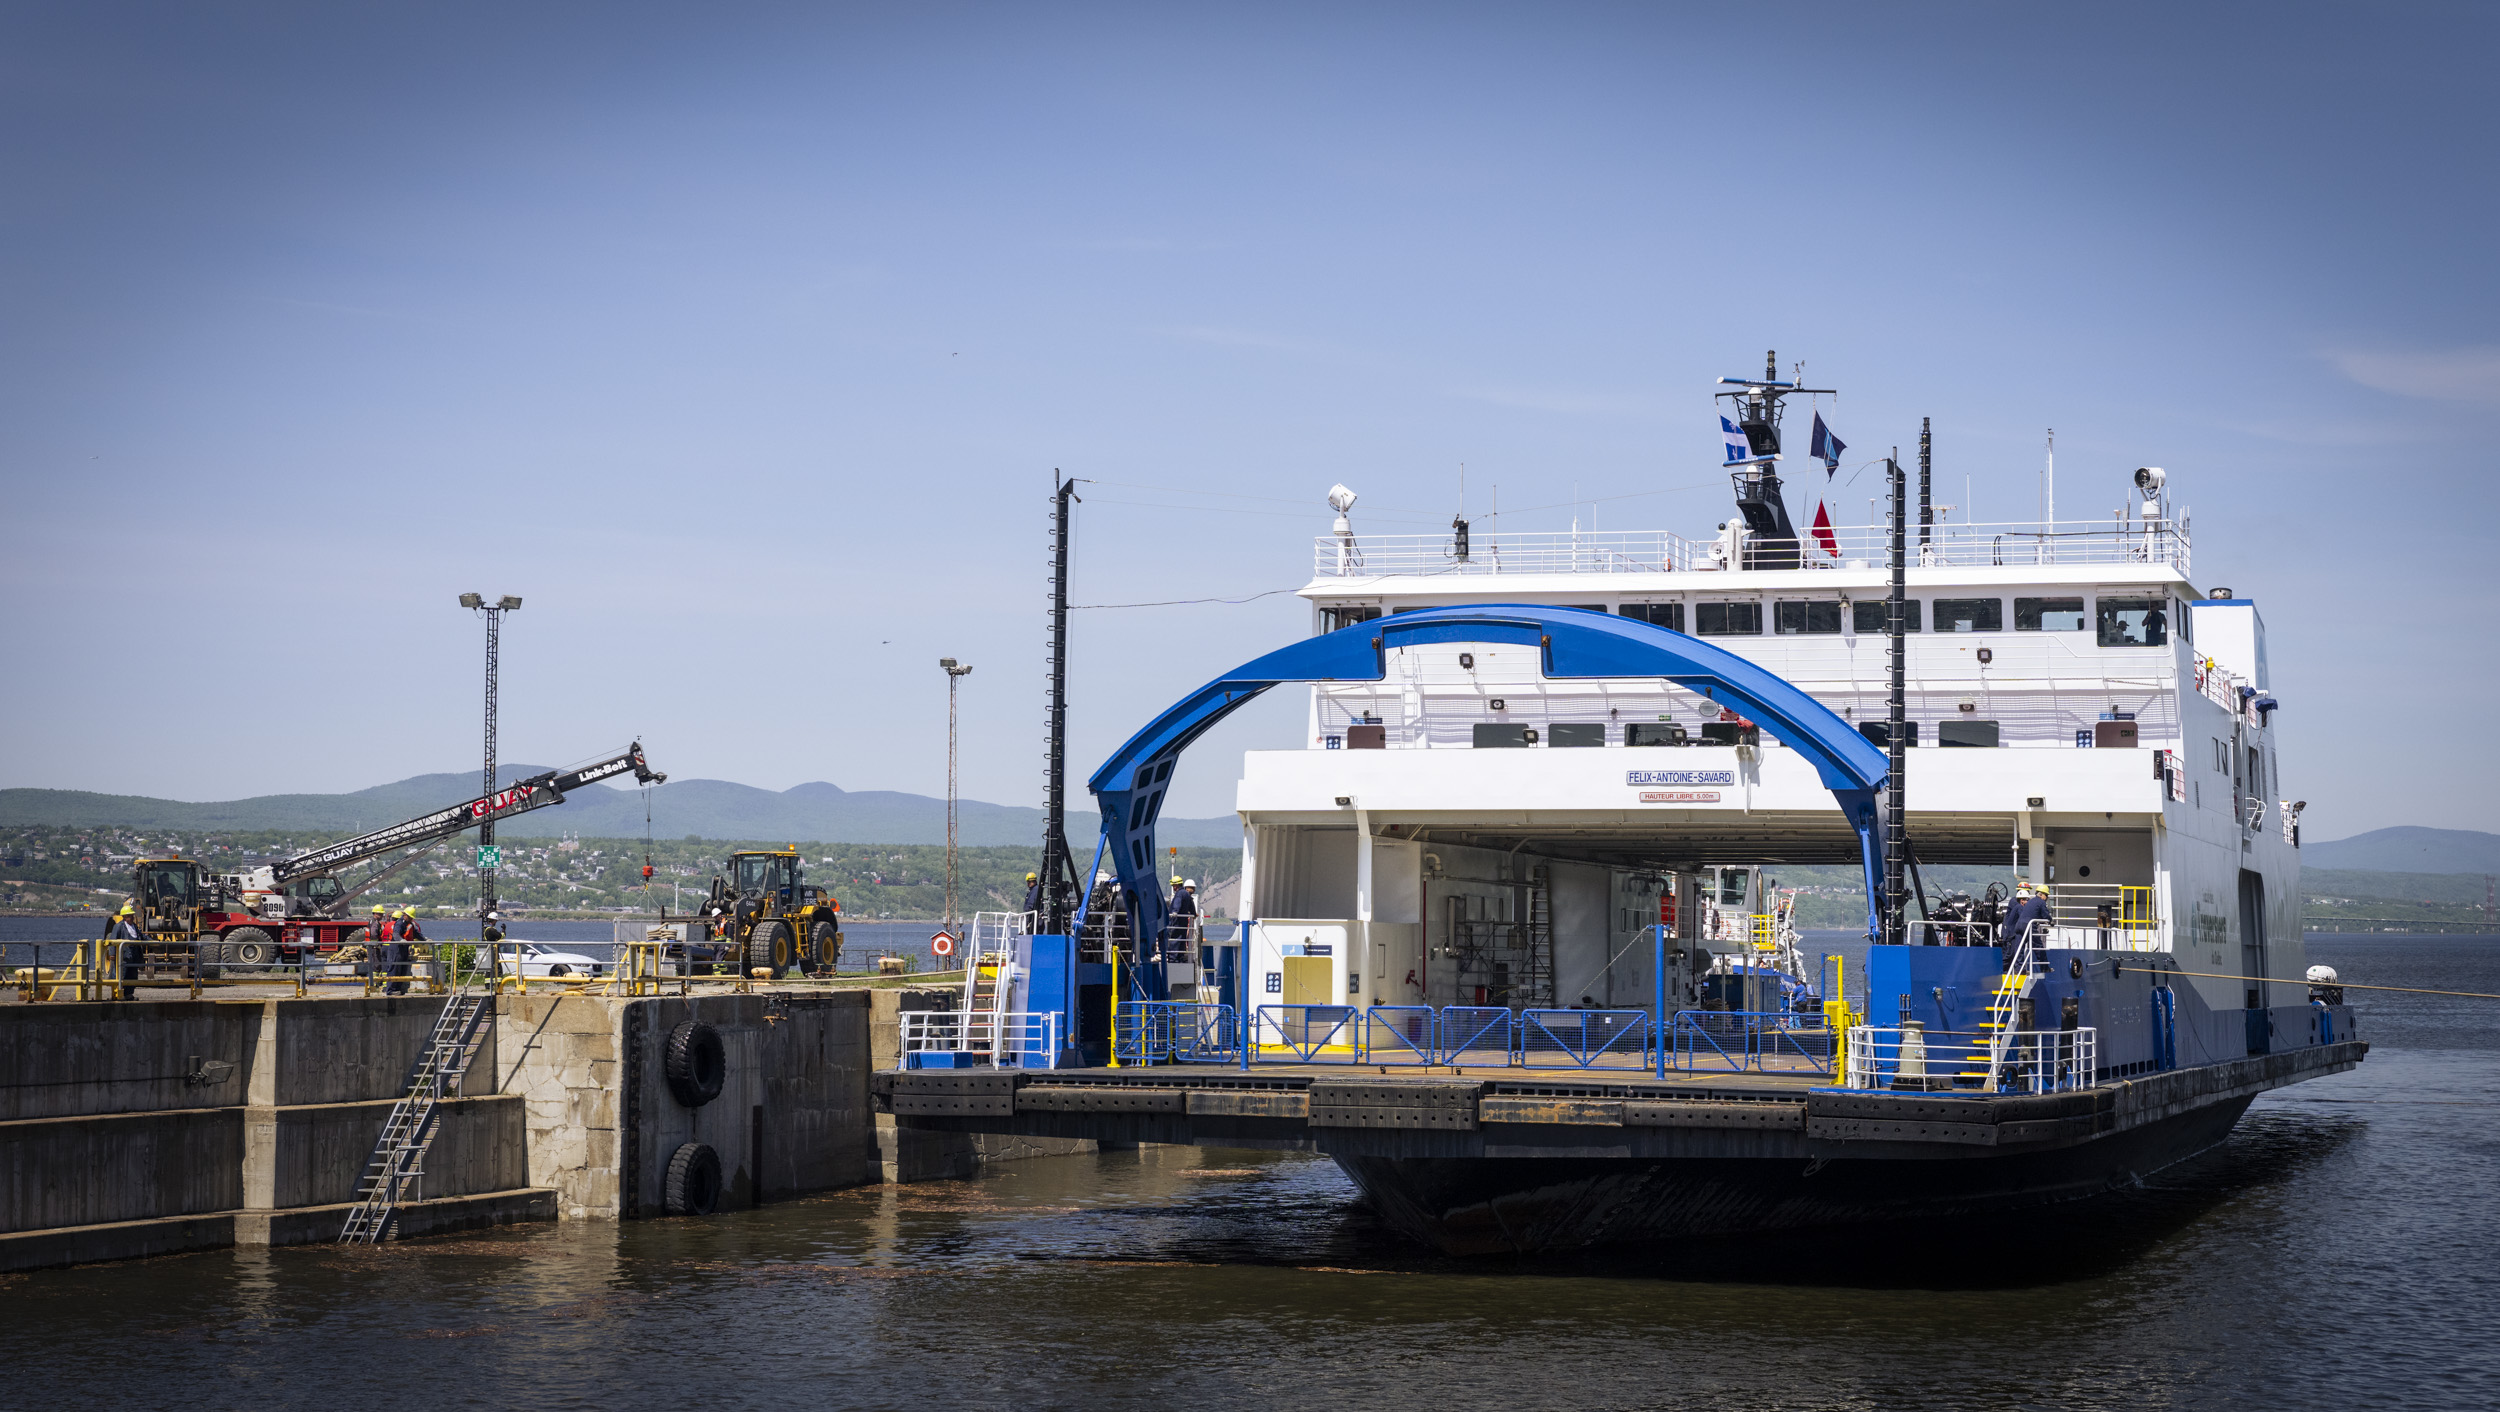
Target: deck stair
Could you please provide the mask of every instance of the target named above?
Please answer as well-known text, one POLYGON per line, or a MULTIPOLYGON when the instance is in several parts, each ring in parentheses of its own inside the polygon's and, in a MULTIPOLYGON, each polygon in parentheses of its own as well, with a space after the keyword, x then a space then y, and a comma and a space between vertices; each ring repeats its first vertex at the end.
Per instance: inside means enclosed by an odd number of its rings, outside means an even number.
POLYGON ((1979 1046, 1973 1046, 1968 1066, 1956 1075, 1958 1081, 1974 1083, 1993 1092, 2000 1084, 2009 1049, 2020 1019, 2022 1002, 2031 995, 2042 967, 2034 962, 2041 942, 2046 940, 2046 922, 2036 919, 2009 947, 2004 972, 1998 977, 1990 997, 1987 1018, 1980 1022, 1986 1057, 1985 1067, 1979 1066, 1979 1046))
POLYGON ((461 988, 449 995, 412 1073, 406 1093, 394 1104, 370 1157, 340 1238, 341 1243, 373 1244, 387 1238, 399 1203, 421 1184, 423 1160, 437 1132, 436 1107, 446 1097, 458 1097, 466 1071, 481 1046, 493 999, 488 993, 461 988))
POLYGON ((1019 914, 977 914, 972 929, 966 967, 964 999, 964 1050, 986 1054, 996 1049, 1008 1013, 1012 1007, 1015 972, 1015 939, 1023 932, 1019 914))

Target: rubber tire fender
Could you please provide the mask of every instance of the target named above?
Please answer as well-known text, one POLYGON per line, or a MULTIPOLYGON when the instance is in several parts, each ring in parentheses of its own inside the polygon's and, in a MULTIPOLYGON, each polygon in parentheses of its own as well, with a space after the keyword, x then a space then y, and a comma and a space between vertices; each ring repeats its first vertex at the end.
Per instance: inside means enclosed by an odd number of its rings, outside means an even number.
POLYGON ((742 972, 750 975, 755 968, 767 968, 774 979, 780 979, 789 967, 791 956, 791 931, 787 922, 777 918, 766 918, 756 922, 750 932, 742 972))
POLYGON ((712 1214, 717 1208, 723 1190, 721 1163, 715 1151, 706 1144, 690 1142, 679 1146, 669 1159, 663 1185, 663 1204, 669 1216, 696 1216, 712 1214))
POLYGON ((673 1096, 685 1107, 698 1108, 720 1096, 725 1080, 726 1067, 725 1048, 718 1030, 707 1022, 689 1019, 674 1026, 663 1043, 662 1071, 673 1096))
POLYGON ((277 960, 277 950, 268 932, 258 927, 236 927, 225 935, 226 959, 233 964, 255 966, 268 964, 277 960))

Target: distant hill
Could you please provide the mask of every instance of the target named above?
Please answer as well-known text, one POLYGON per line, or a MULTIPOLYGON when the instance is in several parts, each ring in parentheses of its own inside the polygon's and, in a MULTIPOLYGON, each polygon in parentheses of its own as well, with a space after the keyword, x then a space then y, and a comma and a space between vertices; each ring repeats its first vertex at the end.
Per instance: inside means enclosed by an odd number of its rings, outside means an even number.
MULTIPOLYGON (((475 797, 480 780, 474 772, 426 774, 342 795, 292 794, 200 803, 66 790, 0 789, 0 826, 122 827, 203 830, 288 830, 349 836, 475 797)), ((945 842, 943 799, 889 791, 850 792, 818 781, 775 792, 722 780, 674 780, 650 791, 651 832, 665 838, 812 840, 833 843, 933 844, 945 842)), ((645 829, 643 792, 598 785, 574 792, 565 802, 498 825, 498 833, 511 837, 547 837, 570 832, 596 837, 640 837, 645 829)), ((959 839, 969 847, 1036 844, 1042 831, 1042 810, 965 800, 958 803, 959 839)), ((1235 847, 1241 837, 1236 819, 1162 819, 1157 836, 1169 846, 1235 847)), ((1088 855, 1100 825, 1095 814, 1071 812, 1067 821, 1071 846, 1088 855)), ((541 772, 548 767, 514 763, 499 771, 505 783, 541 772)))
POLYGON ((2500 833, 2405 826, 2376 830, 2343 840, 2305 842, 2302 851, 2304 867, 2432 874, 2500 874, 2500 833))

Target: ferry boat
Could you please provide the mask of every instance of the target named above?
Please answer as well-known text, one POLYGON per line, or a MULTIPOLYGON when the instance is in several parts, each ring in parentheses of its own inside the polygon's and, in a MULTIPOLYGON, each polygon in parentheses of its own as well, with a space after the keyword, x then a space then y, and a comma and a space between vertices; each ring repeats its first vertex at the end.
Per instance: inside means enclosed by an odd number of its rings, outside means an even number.
POLYGON ((2366 1051, 2333 977, 2308 972, 2299 922, 2300 808, 2281 782, 2263 621, 2255 598, 2193 577, 2189 516, 2158 467, 2113 476, 2109 518, 1980 525, 1934 507, 1923 447, 1913 503, 1904 469, 1897 524, 1796 528, 1777 473, 1783 403, 1808 391, 1771 374, 1722 382, 1736 512, 1707 532, 1359 534, 1342 485, 1303 589, 1313 641, 1247 664, 1160 715, 1093 778, 1129 936, 1162 935, 1152 822, 1180 751, 1224 711, 1282 679, 1309 680, 1305 741, 1243 755, 1236 799, 1244 833, 1238 940, 1171 962, 1139 948, 1117 994, 1082 975, 1087 957, 1026 938, 1015 1010, 1063 1014, 1052 1033, 1081 1035, 1087 1005, 1115 1009, 1108 1065, 1086 1069, 1075 1050, 1016 1076, 887 1075, 880 1100, 926 1124, 1157 1141, 1297 1146, 1333 1155, 1391 1225, 1451 1252, 1518 1250, 1840 1223, 2081 1196, 2131 1182, 2221 1141, 2258 1091, 2358 1064, 2366 1051), (1869 947, 1856 973, 1803 937, 1780 871, 1840 864, 1864 870, 1869 947), (1929 870, 1989 868, 2000 886, 1954 896, 1929 870))

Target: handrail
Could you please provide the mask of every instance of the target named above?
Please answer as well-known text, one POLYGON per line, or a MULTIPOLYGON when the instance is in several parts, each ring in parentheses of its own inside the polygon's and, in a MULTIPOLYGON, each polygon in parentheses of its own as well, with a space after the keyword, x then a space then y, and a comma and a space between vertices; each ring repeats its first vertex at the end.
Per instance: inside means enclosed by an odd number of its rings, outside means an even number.
POLYGON ((1914 1025, 1893 1027, 1858 1026, 1849 1031, 1841 1087, 1862 1090, 1900 1089, 2046 1093, 2078 1090, 2098 1083, 2098 1036, 2096 1027, 1973 1034, 1930 1030, 1914 1025))

